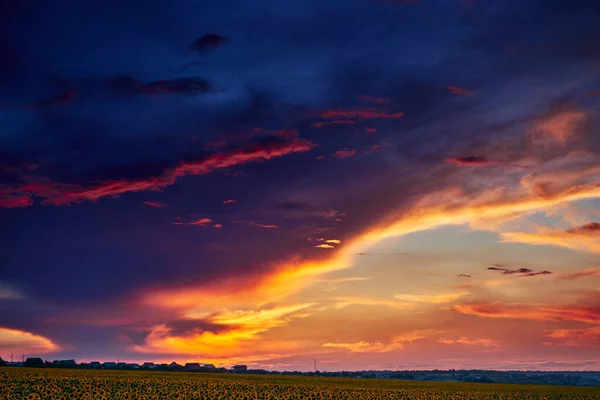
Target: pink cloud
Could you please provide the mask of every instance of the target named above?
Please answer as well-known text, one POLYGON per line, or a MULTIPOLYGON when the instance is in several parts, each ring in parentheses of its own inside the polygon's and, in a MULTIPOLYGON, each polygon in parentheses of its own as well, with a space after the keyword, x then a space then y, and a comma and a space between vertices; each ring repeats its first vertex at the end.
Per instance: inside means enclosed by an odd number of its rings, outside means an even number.
POLYGON ((179 225, 193 225, 205 227, 213 221, 209 218, 198 218, 200 219, 193 220, 189 222, 182 222, 178 221, 172 223, 174 224, 179 225))
POLYGON ((277 225, 260 223, 256 221, 248 221, 234 220, 233 223, 242 223, 261 228, 268 229, 276 229, 280 228, 277 225))
POLYGON ((354 149, 342 149, 344 150, 339 150, 334 153, 333 152, 333 156, 339 159, 341 159, 353 156, 357 153, 356 152, 354 149))
POLYGON ((174 168, 166 170, 159 176, 133 180, 117 180, 105 181, 92 186, 72 185, 45 181, 30 183, 14 188, 1 188, 0 193, 0 206, 5 207, 18 205, 22 207, 26 206, 33 196, 46 198, 42 204, 65 205, 87 201, 95 201, 104 197, 117 197, 125 193, 143 191, 160 191, 173 184, 179 179, 188 175, 201 175, 247 163, 268 160, 290 154, 309 151, 316 146, 313 142, 300 139, 294 139, 285 143, 278 143, 262 146, 254 146, 243 149, 239 149, 229 153, 218 153, 201 160, 182 162, 174 168))
POLYGON ((226 200, 222 203, 227 204, 236 204, 237 202, 238 201, 233 199, 230 199, 226 200))
POLYGON ((451 93, 459 95, 471 95, 474 93, 470 90, 468 90, 457 87, 452 86, 448 86, 448 89, 451 93))
POLYGON ((162 208, 167 207, 167 204, 165 203, 159 202, 155 202, 147 201, 143 203, 149 207, 158 208, 162 208))

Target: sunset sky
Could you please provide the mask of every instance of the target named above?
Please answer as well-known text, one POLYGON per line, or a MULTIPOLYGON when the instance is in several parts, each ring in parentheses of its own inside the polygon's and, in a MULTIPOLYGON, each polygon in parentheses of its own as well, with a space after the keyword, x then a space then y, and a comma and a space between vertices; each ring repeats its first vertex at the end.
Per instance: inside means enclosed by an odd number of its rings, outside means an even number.
POLYGON ((63 1, 2 2, 0 9, 0 357, 113 361, 202 362, 228 367, 239 362, 254 368, 309 371, 316 357, 319 370, 471 368, 501 369, 600 370, 600 5, 598 0, 301 0, 146 1, 63 1))

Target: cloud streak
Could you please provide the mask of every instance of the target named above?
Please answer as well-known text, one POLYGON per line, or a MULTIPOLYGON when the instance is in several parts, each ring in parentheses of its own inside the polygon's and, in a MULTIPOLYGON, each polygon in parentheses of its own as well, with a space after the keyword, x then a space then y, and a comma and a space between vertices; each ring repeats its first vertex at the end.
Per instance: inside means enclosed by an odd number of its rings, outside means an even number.
POLYGON ((311 142, 299 138, 288 142, 280 143, 274 143, 235 150, 229 153, 218 153, 197 161, 184 161, 172 169, 165 170, 162 175, 153 177, 139 179, 106 181, 92 186, 85 186, 41 181, 37 183, 29 183, 15 188, 0 188, 0 206, 7 207, 24 207, 32 204, 32 197, 44 197, 42 204, 65 205, 87 201, 96 201, 105 197, 117 197, 126 193, 144 191, 159 191, 175 183, 184 176, 209 174, 214 171, 248 163, 272 159, 290 154, 309 151, 316 146, 311 142))

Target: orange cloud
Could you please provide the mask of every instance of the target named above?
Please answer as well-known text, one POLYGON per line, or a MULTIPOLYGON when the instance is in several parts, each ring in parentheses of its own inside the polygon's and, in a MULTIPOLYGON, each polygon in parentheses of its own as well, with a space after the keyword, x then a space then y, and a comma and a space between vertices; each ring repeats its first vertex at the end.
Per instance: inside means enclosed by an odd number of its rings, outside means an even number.
POLYGON ((324 244, 320 244, 316 246, 315 247, 315 248, 330 249, 334 249, 335 247, 329 244, 328 244, 322 243, 324 244))
POLYGON ((336 244, 340 244, 341 242, 340 240, 336 239, 329 239, 324 241, 326 242, 324 243, 336 244))
POLYGON ((306 303, 252 310, 224 310, 217 313, 204 316, 203 320, 225 328, 216 332, 195 330, 184 334, 175 334, 172 329, 163 324, 154 326, 142 345, 132 345, 132 350, 144 353, 177 354, 202 354, 204 358, 224 362, 224 360, 243 356, 249 353, 255 354, 267 353, 269 358, 277 356, 298 350, 298 345, 292 342, 276 341, 261 341, 260 335, 272 329, 284 326, 294 319, 307 317, 313 313, 309 310, 315 303, 306 303))
POLYGON ((512 303, 505 304, 504 303, 482 303, 460 304, 454 305, 452 309, 463 314, 472 315, 489 318, 527 319, 547 321, 575 321, 589 323, 600 323, 600 309, 592 307, 581 307, 575 306, 571 307, 565 306, 541 305, 527 305, 512 303))
POLYGON ((600 347, 600 326, 583 329, 565 329, 555 330, 546 336, 554 341, 544 344, 550 345, 554 345, 570 347, 600 347))
POLYGON ((557 278, 564 279, 575 279, 583 277, 594 276, 600 276, 600 268, 591 268, 593 269, 589 269, 582 271, 561 275, 557 278))
POLYGON ((428 295, 421 295, 399 294, 393 297, 399 300, 411 302, 419 302, 437 304, 449 303, 454 301, 461 297, 465 296, 469 294, 469 292, 461 292, 457 293, 442 294, 428 295))
POLYGON ((367 306, 386 307, 398 309, 410 309, 414 307, 414 303, 408 302, 399 302, 394 300, 371 298, 366 297, 348 296, 343 297, 336 297, 335 300, 334 306, 336 309, 340 309, 351 306, 367 306))
POLYGON ((474 338, 460 337, 457 339, 448 339, 440 338, 438 341, 439 343, 451 345, 453 344, 476 345, 481 345, 485 347, 499 347, 499 342, 493 339, 485 338, 474 338))
POLYGON ((395 336, 387 342, 369 342, 363 341, 352 343, 330 343, 330 342, 323 344, 323 347, 330 348, 346 349, 353 353, 384 353, 393 351, 403 349, 406 344, 418 340, 423 339, 434 332, 430 330, 418 330, 401 335, 395 336))
POLYGON ((473 93, 472 91, 464 89, 457 87, 452 86, 448 86, 448 89, 451 93, 459 95, 472 95, 473 93))
POLYGON ((600 253, 600 224, 593 222, 591 223, 564 231, 550 228, 542 228, 537 232, 533 233, 515 232, 509 232, 500 234, 503 242, 513 242, 526 243, 536 245, 549 245, 561 247, 565 247, 571 249, 596 253, 600 253))
POLYGON ((18 204, 23 207, 32 196, 45 197, 44 204, 63 205, 87 201, 95 201, 104 197, 117 197, 125 193, 143 191, 157 191, 173 184, 179 179, 187 175, 200 175, 207 174, 219 169, 229 168, 238 165, 262 160, 266 160, 298 152, 305 152, 315 147, 314 143, 300 139, 294 139, 285 143, 276 143, 265 146, 255 146, 223 154, 215 154, 202 160, 182 162, 174 168, 167 170, 160 176, 134 180, 126 180, 106 181, 94 186, 87 187, 49 182, 35 183, 29 183, 19 187, 0 190, 0 206, 14 206, 18 204))
POLYGON ((61 351, 61 347, 56 344, 49 339, 29 332, 0 327, 0 351, 2 351, 20 354, 42 354, 53 353, 61 351))

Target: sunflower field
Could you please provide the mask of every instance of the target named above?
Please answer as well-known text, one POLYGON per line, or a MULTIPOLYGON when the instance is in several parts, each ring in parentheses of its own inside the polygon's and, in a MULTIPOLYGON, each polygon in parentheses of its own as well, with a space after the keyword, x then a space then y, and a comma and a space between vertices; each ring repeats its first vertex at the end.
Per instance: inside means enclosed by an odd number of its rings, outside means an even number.
POLYGON ((207 400, 230 399, 248 400, 259 399, 300 399, 305 400, 328 399, 360 399, 364 400, 393 399, 414 400, 421 399, 444 400, 497 400, 562 399, 567 400, 600 399, 600 388, 588 387, 576 387, 484 384, 335 378, 263 376, 190 373, 51 369, 0 368, 0 399, 22 400, 66 399, 200 399, 207 400))

